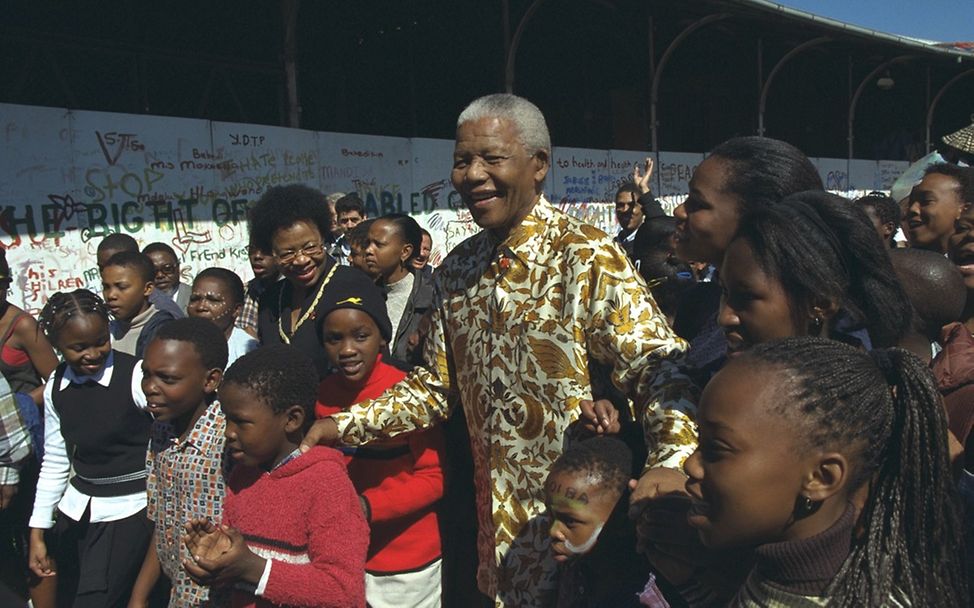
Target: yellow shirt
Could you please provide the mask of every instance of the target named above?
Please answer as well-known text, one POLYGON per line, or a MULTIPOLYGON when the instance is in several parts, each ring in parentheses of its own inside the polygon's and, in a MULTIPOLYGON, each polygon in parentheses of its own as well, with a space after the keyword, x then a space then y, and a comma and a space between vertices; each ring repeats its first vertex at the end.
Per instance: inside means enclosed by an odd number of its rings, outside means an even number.
POLYGON ((364 402, 335 417, 344 443, 354 445, 428 426, 438 418, 447 418, 454 403, 460 402, 465 411, 473 454, 478 517, 478 586, 500 606, 541 606, 555 587, 555 565, 550 553, 543 484, 552 463, 563 452, 566 428, 580 416, 579 400, 591 399, 589 360, 609 366, 613 383, 632 400, 644 430, 649 454, 648 466, 679 467, 696 446, 694 388, 679 368, 686 345, 670 330, 642 280, 620 247, 606 234, 563 213, 541 197, 529 215, 501 244, 486 230, 468 239, 453 250, 434 275, 438 301, 425 351, 427 366, 414 371, 376 400, 364 402))

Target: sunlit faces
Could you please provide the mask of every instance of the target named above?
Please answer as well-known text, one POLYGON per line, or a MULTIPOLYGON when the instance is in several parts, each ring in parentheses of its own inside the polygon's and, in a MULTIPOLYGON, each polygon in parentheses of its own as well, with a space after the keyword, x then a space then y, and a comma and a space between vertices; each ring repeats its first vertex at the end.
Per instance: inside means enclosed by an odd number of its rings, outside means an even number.
POLYGON ((156 250, 146 254, 151 261, 155 269, 155 277, 154 282, 155 288, 167 293, 171 292, 178 287, 179 281, 179 261, 172 255, 169 252, 156 250))
POLYGON ((192 293, 188 304, 187 311, 190 317, 204 318, 213 322, 229 338, 243 303, 234 301, 234 296, 231 290, 224 281, 212 276, 204 276, 195 280, 192 287, 192 293))
POLYGON ((959 219, 964 206, 959 182, 954 178, 943 174, 932 173, 925 176, 921 182, 912 190, 906 211, 905 218, 908 229, 908 236, 911 246, 935 251, 939 253, 946 253, 949 239, 954 231, 955 222, 959 219))
POLYGON ((114 318, 123 321, 130 321, 149 308, 148 297, 153 288, 153 282, 146 283, 137 269, 131 267, 115 265, 108 265, 101 270, 103 297, 114 318))
POLYGON ((628 191, 622 191, 616 196, 615 203, 615 209, 617 220, 621 228, 626 231, 632 231, 638 229, 643 220, 643 213, 642 208, 638 203, 636 194, 628 191))
POLYGON ((255 277, 262 280, 268 280, 276 278, 280 272, 276 258, 268 252, 263 251, 255 246, 248 247, 248 254, 251 267, 255 277))
POLYGON ((596 474, 577 471, 562 471, 556 470, 549 475, 544 487, 548 512, 551 522, 549 533, 552 540, 552 549, 555 561, 562 562, 587 553, 593 549, 620 496, 619 492, 613 492, 602 485, 602 481, 596 474))
POLYGON ((344 382, 352 386, 362 386, 370 377, 379 353, 386 344, 377 325, 372 317, 363 311, 350 308, 344 308, 331 311, 322 324, 321 339, 329 360, 341 375, 344 382))
POLYGON ((235 382, 221 385, 218 391, 220 404, 226 419, 226 445, 231 457, 244 465, 269 470, 292 452, 297 445, 290 439, 304 427, 305 413, 301 405, 294 405, 281 412, 275 412, 268 403, 249 387, 235 382))
POLYGON ((736 196, 725 191, 726 176, 728 163, 719 157, 711 156, 702 162, 693 173, 689 186, 689 196, 674 212, 677 222, 675 237, 677 257, 686 261, 704 262, 719 265, 730 242, 736 232, 740 218, 740 202, 736 196))
POLYGON ((184 429, 188 420, 202 413, 206 406, 207 397, 215 393, 222 374, 220 369, 207 370, 193 344, 176 340, 157 339, 150 342, 146 349, 142 363, 143 378, 141 386, 147 400, 149 413, 157 420, 177 423, 180 430, 184 429))
POLYGON ((754 257, 751 247, 742 239, 735 239, 726 252, 719 278, 722 290, 721 305, 718 320, 724 331, 728 342, 728 351, 732 355, 756 344, 779 338, 806 335, 808 329, 798 324, 789 298, 778 280, 765 272, 754 257))
POLYGON ((699 445, 683 466, 689 478, 686 486, 693 502, 688 518, 689 524, 697 529, 703 543, 712 547, 752 546, 791 539, 798 536, 793 514, 809 469, 809 458, 798 449, 802 439, 795 424, 774 411, 773 406, 787 396, 778 383, 774 370, 754 369, 733 360, 707 384, 701 398, 698 413, 699 445))
POLYGON ((327 255, 324 251, 323 238, 315 224, 301 220, 287 227, 276 230, 272 237, 272 246, 283 276, 296 287, 303 288, 317 284, 324 272, 327 255))
POLYGON ((453 167, 451 174, 452 183, 477 224, 503 238, 528 215, 539 197, 540 187, 548 171, 549 159, 544 151, 528 151, 521 142, 516 128, 511 121, 493 116, 466 122, 457 128, 453 167))
POLYGON ((346 233, 366 219, 358 210, 351 210, 349 211, 344 211, 338 214, 337 223, 342 233, 346 233))
POLYGON ((949 239, 949 257, 958 267, 964 277, 965 284, 968 290, 974 290, 974 210, 967 210, 957 222, 955 232, 949 239))
POLYGON ((380 218, 369 227, 368 244, 364 251, 365 262, 371 274, 382 277, 386 282, 393 282, 407 272, 406 265, 412 254, 413 246, 405 241, 401 232, 394 223, 380 218))
POLYGON ((111 351, 111 339, 107 320, 98 314, 88 313, 76 313, 69 318, 57 332, 54 345, 62 355, 65 362, 78 376, 93 376, 99 373, 104 366, 111 351))
POLYGON ((422 235, 420 251, 418 255, 412 259, 412 267, 417 270, 423 269, 428 263, 432 248, 432 240, 430 236, 424 232, 422 235))

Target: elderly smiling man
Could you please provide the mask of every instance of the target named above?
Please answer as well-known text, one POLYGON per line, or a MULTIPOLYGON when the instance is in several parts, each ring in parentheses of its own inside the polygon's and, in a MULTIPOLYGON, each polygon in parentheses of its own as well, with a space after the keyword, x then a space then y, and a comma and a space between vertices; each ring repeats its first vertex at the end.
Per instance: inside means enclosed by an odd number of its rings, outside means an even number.
POLYGON ((550 166, 550 138, 541 110, 521 97, 499 94, 476 99, 458 116, 452 183, 482 231, 457 246, 444 261, 435 278, 438 301, 425 354, 427 363, 375 400, 353 406, 348 412, 318 421, 305 441, 356 445, 425 427, 451 414, 451 404, 460 403, 466 415, 474 463, 478 524, 478 587, 499 606, 531 607, 548 605, 555 585, 555 565, 550 553, 542 485, 550 466, 564 450, 567 427, 581 417, 600 433, 612 425, 616 413, 606 401, 593 402, 589 364, 610 369, 612 383, 632 400, 643 426, 650 459, 634 496, 651 497, 659 492, 683 488, 683 474, 675 471, 694 448, 692 385, 678 370, 685 345, 674 336, 623 252, 606 234, 557 210, 541 195, 542 185, 550 166))

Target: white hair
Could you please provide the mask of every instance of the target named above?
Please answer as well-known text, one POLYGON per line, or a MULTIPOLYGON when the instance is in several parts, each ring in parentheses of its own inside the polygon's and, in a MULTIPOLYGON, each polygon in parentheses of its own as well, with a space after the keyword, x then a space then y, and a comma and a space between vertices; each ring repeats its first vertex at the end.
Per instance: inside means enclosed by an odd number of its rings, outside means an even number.
POLYGON ((523 98, 510 94, 492 94, 473 100, 460 114, 457 121, 458 128, 466 122, 475 121, 485 118, 497 118, 509 120, 515 127, 518 132, 522 144, 532 152, 542 150, 551 158, 551 145, 549 132, 543 115, 539 108, 531 102, 523 98))

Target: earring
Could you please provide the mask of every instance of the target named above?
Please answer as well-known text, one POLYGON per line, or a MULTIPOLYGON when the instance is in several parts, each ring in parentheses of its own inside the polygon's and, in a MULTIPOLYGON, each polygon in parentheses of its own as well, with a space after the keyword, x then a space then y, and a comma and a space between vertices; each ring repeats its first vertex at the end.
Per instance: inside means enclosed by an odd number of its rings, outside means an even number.
POLYGON ((820 505, 807 496, 802 495, 797 498, 795 510, 796 517, 801 518, 814 513, 820 505))
POLYGON ((811 325, 814 333, 817 334, 820 332, 824 324, 824 320, 820 317, 812 317, 811 325))

